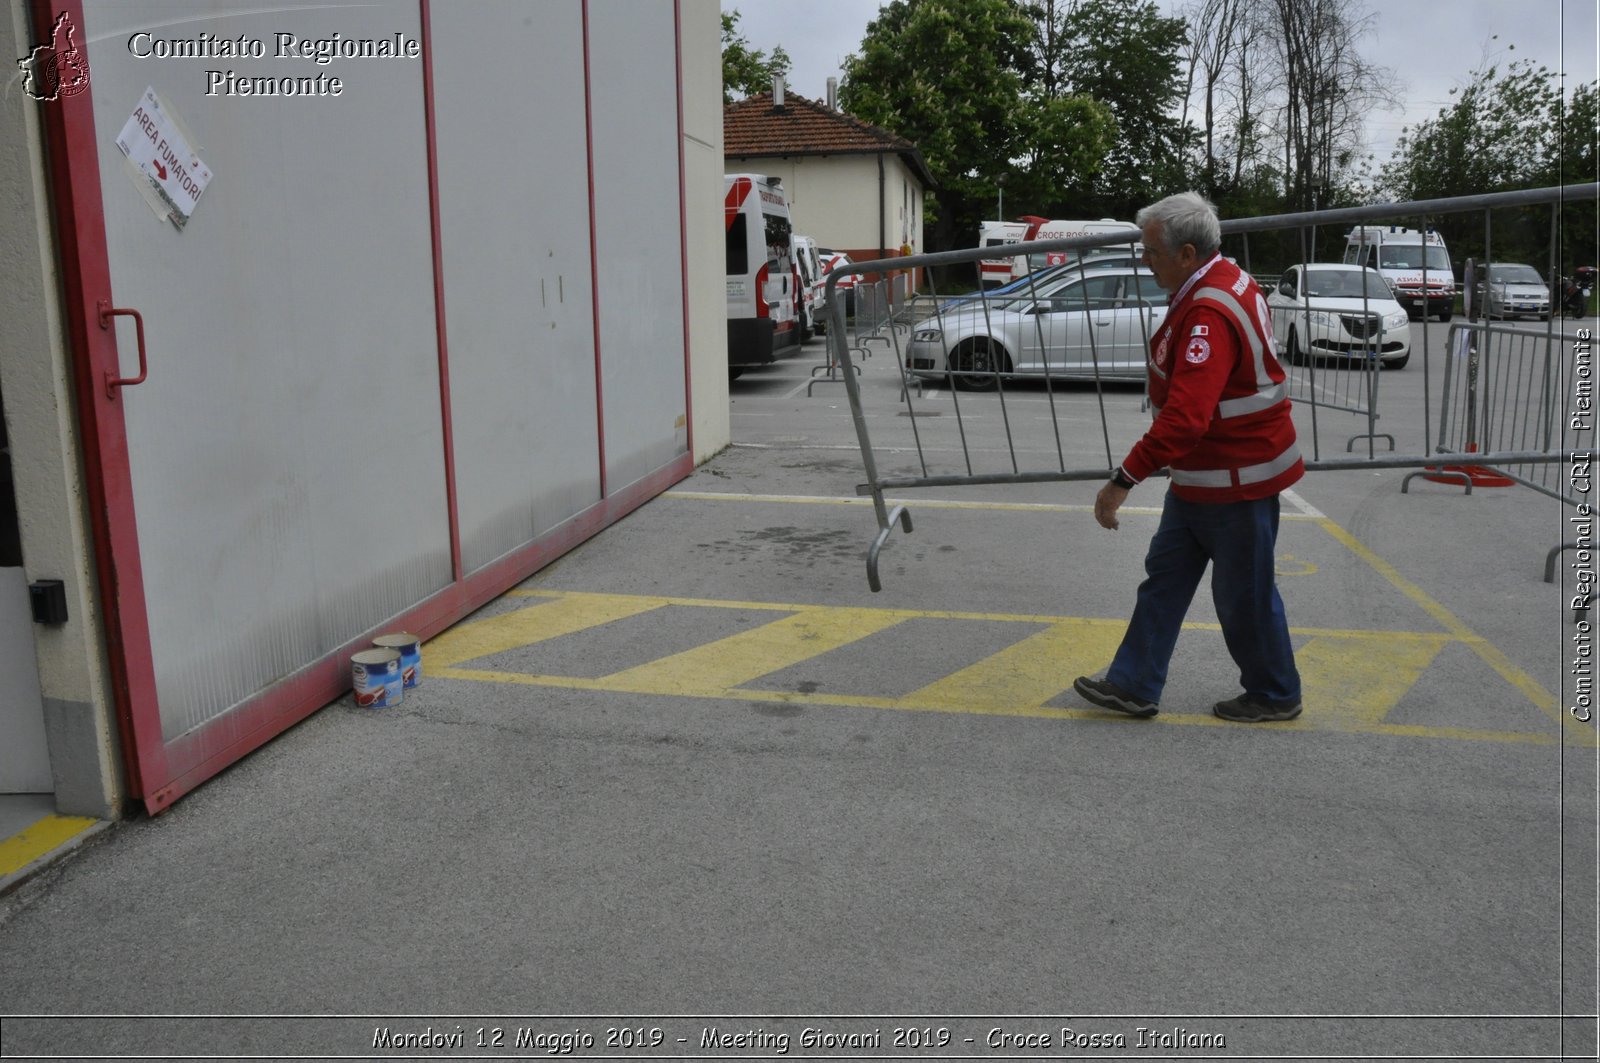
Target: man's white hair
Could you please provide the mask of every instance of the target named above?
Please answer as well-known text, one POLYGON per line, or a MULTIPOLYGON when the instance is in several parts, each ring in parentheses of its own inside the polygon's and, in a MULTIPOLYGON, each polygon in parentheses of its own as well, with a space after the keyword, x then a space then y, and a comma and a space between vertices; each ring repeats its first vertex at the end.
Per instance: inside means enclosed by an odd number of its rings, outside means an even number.
POLYGON ((1153 222, 1160 223, 1160 235, 1168 252, 1175 252, 1186 244, 1192 244, 1202 259, 1208 258, 1219 250, 1221 238, 1220 225, 1215 207, 1198 193, 1190 191, 1174 194, 1142 209, 1136 215, 1136 224, 1142 228, 1153 222))

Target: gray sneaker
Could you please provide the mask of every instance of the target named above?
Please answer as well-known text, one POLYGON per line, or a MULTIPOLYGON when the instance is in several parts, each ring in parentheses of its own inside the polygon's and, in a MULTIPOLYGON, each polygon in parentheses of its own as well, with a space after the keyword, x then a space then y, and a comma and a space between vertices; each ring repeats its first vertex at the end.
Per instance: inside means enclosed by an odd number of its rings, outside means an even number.
POLYGON ((1299 717, 1302 711, 1302 702, 1298 699, 1291 703, 1280 705, 1274 705, 1258 701, 1246 694, 1236 698, 1216 703, 1213 709, 1214 715, 1225 720, 1248 723, 1286 721, 1299 717))
POLYGON ((1073 683, 1073 689, 1083 698, 1095 706, 1116 711, 1137 717, 1154 717, 1159 711, 1155 702, 1136 697, 1109 681, 1080 676, 1073 683))

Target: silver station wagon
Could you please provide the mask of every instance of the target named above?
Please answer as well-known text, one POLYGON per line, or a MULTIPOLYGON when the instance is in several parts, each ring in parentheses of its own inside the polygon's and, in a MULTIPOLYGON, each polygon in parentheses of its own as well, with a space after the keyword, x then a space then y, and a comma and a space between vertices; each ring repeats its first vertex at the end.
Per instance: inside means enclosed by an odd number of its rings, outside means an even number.
POLYGON ((1133 268, 1090 268, 1053 276, 1033 290, 1024 288, 1006 298, 975 301, 919 321, 913 327, 908 349, 909 371, 924 379, 948 379, 964 390, 993 390, 1003 375, 1058 380, 1125 379, 1143 381, 1149 340, 1167 313, 1167 294, 1148 270, 1133 268))

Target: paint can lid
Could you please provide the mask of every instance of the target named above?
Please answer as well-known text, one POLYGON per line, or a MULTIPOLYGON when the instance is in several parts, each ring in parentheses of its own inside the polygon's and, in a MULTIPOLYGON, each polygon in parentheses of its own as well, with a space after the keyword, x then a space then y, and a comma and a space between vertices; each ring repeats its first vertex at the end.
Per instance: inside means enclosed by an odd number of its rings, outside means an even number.
POLYGON ((381 634, 372 640, 374 646, 400 649, 409 647, 417 644, 422 640, 414 634, 406 632, 381 634))
POLYGON ((401 655, 398 650, 390 648, 382 648, 362 651, 353 655, 352 659, 354 663, 370 666, 377 665, 386 665, 398 661, 401 655))

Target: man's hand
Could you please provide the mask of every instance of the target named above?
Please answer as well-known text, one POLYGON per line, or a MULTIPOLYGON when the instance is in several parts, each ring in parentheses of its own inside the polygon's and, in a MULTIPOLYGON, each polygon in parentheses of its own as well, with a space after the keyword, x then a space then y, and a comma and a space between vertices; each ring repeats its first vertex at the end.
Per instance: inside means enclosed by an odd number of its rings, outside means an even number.
POLYGON ((1108 482, 1099 491, 1096 498, 1094 510, 1095 519, 1102 527, 1112 530, 1119 529, 1119 522, 1116 513, 1128 496, 1130 490, 1120 486, 1113 482, 1108 482))

